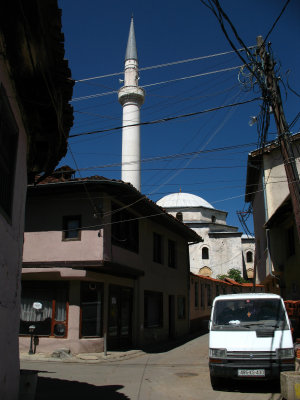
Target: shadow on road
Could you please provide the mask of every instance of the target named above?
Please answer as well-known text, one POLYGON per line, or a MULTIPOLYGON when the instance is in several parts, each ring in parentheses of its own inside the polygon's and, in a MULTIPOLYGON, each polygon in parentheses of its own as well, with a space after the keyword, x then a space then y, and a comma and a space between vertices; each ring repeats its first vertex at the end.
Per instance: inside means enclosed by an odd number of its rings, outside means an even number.
POLYGON ((117 391, 123 388, 123 386, 119 385, 96 386, 91 384, 83 383, 76 381, 72 381, 48 378, 44 377, 38 377, 38 380, 35 400, 64 400, 68 399, 77 400, 81 399, 96 400, 102 399, 109 400, 130 400, 127 396, 117 391))
POLYGON ((147 346, 142 346, 140 349, 147 353, 160 353, 167 352, 185 344, 192 340, 193 340, 208 333, 207 329, 198 332, 189 334, 181 338, 175 339, 169 339, 168 341, 160 343, 155 343, 147 346))
POLYGON ((231 380, 233 381, 228 381, 221 387, 220 387, 218 391, 232 392, 247 393, 280 393, 280 381, 247 381, 249 382, 241 381, 237 381, 231 380))

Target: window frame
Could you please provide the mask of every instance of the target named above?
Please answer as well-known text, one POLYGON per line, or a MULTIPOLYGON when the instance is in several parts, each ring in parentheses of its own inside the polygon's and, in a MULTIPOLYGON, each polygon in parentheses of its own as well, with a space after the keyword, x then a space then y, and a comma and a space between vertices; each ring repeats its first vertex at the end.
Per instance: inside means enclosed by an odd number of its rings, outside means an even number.
POLYGON ((163 237, 162 235, 157 233, 158 232, 153 232, 153 262, 160 263, 158 264, 162 264, 164 263, 164 259, 163 255, 164 251, 163 244, 163 237))
POLYGON ((177 298, 177 317, 179 320, 183 320, 186 319, 187 310, 186 309, 186 296, 182 295, 178 295, 177 298))
MULTIPOLYGON (((50 334, 42 334, 34 331, 33 334, 40 337, 50 337, 58 339, 64 339, 68 337, 68 329, 69 307, 69 286, 67 282, 59 282, 60 288, 65 289, 66 293, 65 314, 65 320, 61 321, 57 320, 56 311, 56 305, 57 299, 52 297, 51 304, 52 311, 50 329, 50 334), (54 332, 55 326, 60 324, 65 326, 65 332, 63 336, 57 335, 54 332)), ((23 281, 22 284, 23 287, 27 286, 27 290, 34 291, 38 286, 38 290, 43 285, 46 289, 52 292, 53 296, 55 296, 57 292, 54 291, 58 289, 57 284, 58 282, 54 281, 50 281, 41 283, 40 281, 23 281), (55 290, 52 289, 55 284, 55 290)), ((38 321, 23 321, 28 325, 33 325, 38 321)), ((22 333, 19 331, 19 336, 30 336, 30 333, 22 333)), ((22 293, 21 295, 21 305, 22 303, 22 293)), ((21 322, 21 316, 20 318, 20 324, 21 322)))
POLYGON ((162 328, 163 326, 163 292, 145 290, 144 293, 144 327, 145 329, 149 329, 162 328), (149 306, 148 302, 154 298, 159 301, 158 302, 158 307, 159 307, 157 314, 157 321, 154 323, 150 324, 149 321, 149 314, 148 310, 149 306))
POLYGON ((176 269, 177 265, 177 250, 176 241, 169 239, 168 240, 168 267, 175 269, 176 269))
POLYGON ((139 221, 136 215, 127 209, 120 209, 123 207, 114 202, 113 200, 111 203, 111 212, 112 210, 111 222, 112 226, 111 231, 111 241, 113 245, 120 247, 138 254, 139 252, 139 221))
POLYGON ((65 215, 64 217, 63 215, 63 220, 62 224, 63 228, 62 233, 62 241, 80 241, 81 239, 82 224, 81 223, 81 215, 65 215), (78 221, 78 229, 71 229, 77 231, 77 236, 75 237, 67 237, 67 235, 70 230, 68 224, 72 221, 78 221))
POLYGON ((207 246, 203 246, 202 249, 202 259, 208 260, 209 258, 209 248, 207 246))
POLYGON ((246 262, 248 263, 252 263, 253 261, 253 252, 250 250, 249 249, 246 253, 246 262))
MULTIPOLYGON (((103 317, 104 317, 103 313, 104 307, 103 303, 104 297, 104 286, 102 282, 91 282, 83 281, 81 282, 80 291, 80 318, 79 337, 82 338, 99 338, 103 337, 103 323, 104 325, 103 317), (100 291, 100 323, 99 334, 93 335, 83 335, 82 333, 83 319, 83 300, 82 302, 83 292, 83 288, 85 285, 90 287, 90 285, 95 285, 95 290, 100 291)), ((87 303, 86 300, 84 303, 87 303)), ((97 319, 96 322, 97 324, 97 319)))

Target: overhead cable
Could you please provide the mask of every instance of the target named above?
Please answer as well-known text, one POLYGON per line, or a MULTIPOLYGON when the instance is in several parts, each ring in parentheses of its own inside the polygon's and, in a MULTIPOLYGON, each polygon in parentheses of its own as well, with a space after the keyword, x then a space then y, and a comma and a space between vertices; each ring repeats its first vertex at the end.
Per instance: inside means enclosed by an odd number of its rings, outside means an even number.
POLYGON ((120 130, 125 127, 140 126, 150 125, 160 123, 167 122, 178 119, 190 117, 207 113, 236 106, 247 104, 262 99, 259 97, 257 97, 252 99, 241 102, 234 103, 226 105, 216 107, 192 113, 185 114, 176 116, 163 118, 156 120, 138 123, 136 124, 130 124, 128 125, 105 129, 87 132, 84 132, 76 134, 69 135, 69 138, 77 137, 82 136, 105 132, 112 131, 120 130))
POLYGON ((196 155, 224 151, 229 150, 233 150, 246 147, 253 146, 257 143, 251 142, 253 143, 248 143, 242 144, 223 147, 203 150, 191 152, 183 153, 177 153, 169 155, 152 157, 148 158, 142 159, 139 161, 135 161, 123 163, 117 163, 102 165, 81 168, 80 171, 91 170, 96 169, 107 168, 124 165, 137 163, 142 162, 142 163, 147 162, 158 161, 170 159, 174 159, 188 157, 196 155))
MULTIPOLYGON (((230 54, 236 52, 232 50, 230 51, 224 52, 193 58, 182 60, 167 63, 146 67, 139 68, 139 71, 142 71, 154 69, 161 68, 174 65, 186 63, 215 57, 230 54)), ((121 75, 125 72, 123 71, 121 72, 113 73, 104 75, 87 78, 76 80, 75 79, 75 83, 85 82, 87 81, 105 78, 115 76, 121 75)), ((257 46, 250 46, 249 49, 255 48, 257 46)), ((237 51, 244 51, 243 47, 242 49, 237 49, 237 51)))
MULTIPOLYGON (((235 69, 238 69, 242 67, 242 65, 238 66, 236 66, 222 69, 213 71, 211 71, 199 74, 187 76, 160 82, 148 84, 146 85, 141 85, 142 88, 160 85, 188 79, 215 74, 217 73, 231 71, 235 69)), ((75 98, 72 99, 71 102, 74 102, 96 98, 118 93, 118 90, 113 90, 115 91, 104 92, 91 95, 83 96, 75 98)))

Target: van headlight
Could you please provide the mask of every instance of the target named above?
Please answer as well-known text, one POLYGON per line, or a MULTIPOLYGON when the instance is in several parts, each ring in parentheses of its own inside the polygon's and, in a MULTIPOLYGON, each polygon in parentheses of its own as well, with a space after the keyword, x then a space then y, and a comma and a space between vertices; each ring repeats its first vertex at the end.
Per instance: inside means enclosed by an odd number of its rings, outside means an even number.
POLYGON ((284 348, 282 349, 277 349, 277 358, 281 359, 294 358, 294 349, 292 348, 284 348))
POLYGON ((218 349, 220 348, 214 349, 216 348, 210 348, 209 351, 209 357, 212 358, 226 358, 227 352, 228 351, 224 348, 225 349, 218 349))

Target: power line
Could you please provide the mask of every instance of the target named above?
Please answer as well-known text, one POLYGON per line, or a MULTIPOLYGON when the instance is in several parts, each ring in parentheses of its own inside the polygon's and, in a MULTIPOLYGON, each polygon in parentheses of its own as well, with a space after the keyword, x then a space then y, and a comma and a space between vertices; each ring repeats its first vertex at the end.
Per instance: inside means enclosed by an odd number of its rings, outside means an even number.
MULTIPOLYGON (((145 85, 141 85, 142 88, 150 87, 165 84, 184 80, 189 79, 216 74, 222 72, 232 71, 232 70, 241 68, 243 66, 243 65, 225 68, 219 70, 211 71, 199 74, 187 76, 169 80, 145 85)), ((115 90, 113 91, 105 92, 91 95, 83 96, 75 98, 72 99, 71 102, 76 102, 78 101, 92 99, 118 93, 119 90, 115 90)))
MULTIPOLYGON (((127 222, 155 217, 161 215, 169 214, 167 212, 163 211, 161 212, 146 216, 142 216, 125 220, 113 222, 102 223, 100 224, 81 227, 81 230, 92 229, 90 228, 100 229, 104 227, 104 226, 111 225, 122 222, 122 223, 127 222)), ((233 196, 226 198, 218 200, 212 201, 209 202, 213 204, 238 198, 240 198, 244 196, 244 194, 240 194, 242 195, 233 196)), ((113 212, 108 212, 104 214, 105 216, 114 214, 115 213, 123 209, 124 208, 128 208, 128 206, 125 206, 125 207, 118 209, 113 212)), ((248 194, 254 194, 263 192, 265 190, 265 186, 264 188, 254 191, 248 194)), ((144 194, 143 197, 130 205, 131 206, 140 201, 141 200, 145 199, 146 197, 144 194)), ((277 183, 283 182, 287 182, 286 178, 284 181, 280 181, 276 182, 277 183)), ((77 230, 79 229, 71 229, 69 230, 65 230, 68 231, 77 230)), ((33 234, 40 234, 37 232, 33 232, 33 234)), ((274 184, 275 182, 270 182, 274 184)))
POLYGON ((135 124, 133 124, 111 128, 106 129, 87 132, 80 133, 71 135, 69 135, 69 138, 82 136, 112 131, 119 130, 123 128, 123 127, 140 126, 149 125, 166 122, 182 118, 190 117, 210 112, 228 108, 240 105, 248 104, 248 103, 256 101, 262 99, 259 97, 244 101, 212 108, 210 109, 204 110, 197 112, 185 114, 177 116, 162 118, 158 120, 149 121, 135 124))
POLYGON ((287 0, 279 15, 273 24, 271 28, 267 34, 264 40, 264 44, 266 42, 269 36, 273 30, 279 20, 284 12, 287 6, 290 1, 291 0, 287 0))
MULTIPOLYGON (((224 151, 230 150, 234 150, 246 147, 254 146, 256 144, 253 142, 251 143, 241 144, 222 147, 197 151, 185 153, 178 153, 169 155, 152 157, 143 159, 140 162, 148 162, 164 160, 171 159, 175 159, 184 157, 188 157, 196 155, 224 151)), ((130 162, 122 163, 117 163, 102 165, 87 167, 79 169, 81 171, 106 168, 130 164, 134 164, 138 163, 140 161, 134 161, 130 162)))
MULTIPOLYGON (((175 65, 180 64, 206 59, 224 55, 235 53, 235 51, 226 51, 228 52, 223 52, 199 57, 182 60, 151 66, 147 67, 139 68, 139 71, 143 71, 171 66, 175 65)), ((123 71, 121 72, 113 73, 104 75, 87 78, 76 80, 75 79, 75 83, 86 82, 91 80, 100 79, 116 76, 121 75, 125 72, 123 71)), ((255 48, 257 46, 250 46, 249 49, 255 48)), ((244 49, 243 48, 236 50, 239 51, 244 51, 244 49)))
POLYGON ((163 84, 175 82, 185 80, 199 77, 204 76, 210 75, 222 72, 225 72, 241 68, 243 66, 241 65, 237 66, 236 66, 208 72, 199 74, 192 75, 184 77, 172 79, 171 80, 163 81, 155 83, 144 85, 140 86, 143 88, 155 86, 163 84))

